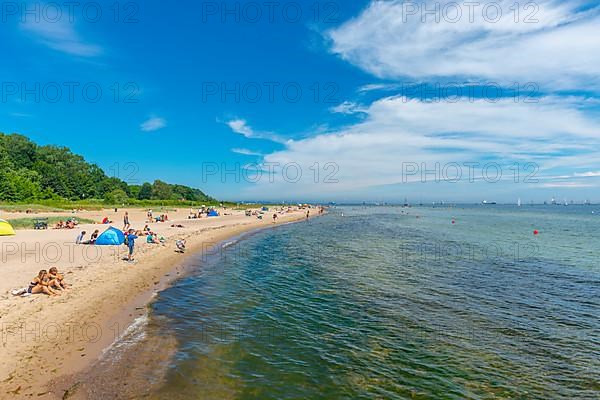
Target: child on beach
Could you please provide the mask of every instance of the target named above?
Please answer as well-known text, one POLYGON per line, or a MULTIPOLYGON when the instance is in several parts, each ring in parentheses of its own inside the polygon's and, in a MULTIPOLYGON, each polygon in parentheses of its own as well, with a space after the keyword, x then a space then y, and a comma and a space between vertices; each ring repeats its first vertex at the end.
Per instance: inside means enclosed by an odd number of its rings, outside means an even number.
POLYGON ((132 229, 129 229, 127 237, 127 244, 129 252, 128 255, 128 261, 134 261, 133 254, 134 253, 135 239, 139 238, 133 233, 136 232, 132 229))

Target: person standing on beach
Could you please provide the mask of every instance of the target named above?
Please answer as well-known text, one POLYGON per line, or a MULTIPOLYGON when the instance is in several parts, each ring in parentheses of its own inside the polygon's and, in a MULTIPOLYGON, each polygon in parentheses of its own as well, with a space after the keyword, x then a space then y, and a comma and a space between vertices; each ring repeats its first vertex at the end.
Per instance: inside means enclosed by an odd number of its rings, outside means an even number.
POLYGON ((273 223, 276 223, 277 220, 277 216, 278 217, 276 213, 274 213, 273 216, 273 223))
POLYGON ((129 229, 127 237, 127 244, 129 252, 128 253, 128 261, 133 261, 133 254, 134 252, 135 240, 139 237, 135 235, 135 231, 133 229, 129 229))
POLYGON ((124 231, 130 228, 129 216, 127 211, 126 210, 124 217, 124 224, 123 231, 124 231))
POLYGON ((310 210, 307 210, 306 217, 307 221, 309 219, 310 215, 310 210))

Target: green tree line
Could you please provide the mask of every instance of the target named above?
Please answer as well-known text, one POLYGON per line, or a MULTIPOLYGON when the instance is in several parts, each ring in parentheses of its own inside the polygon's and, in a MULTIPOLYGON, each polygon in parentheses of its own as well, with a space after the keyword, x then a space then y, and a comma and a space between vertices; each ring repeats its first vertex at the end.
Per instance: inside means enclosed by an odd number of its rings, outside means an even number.
POLYGON ((39 146, 24 136, 17 134, 5 134, 0 132, 0 202, 28 202, 53 199, 66 200, 98 199, 110 204, 126 203, 129 199, 142 200, 178 200, 210 202, 215 200, 198 189, 181 185, 171 184, 158 180, 140 185, 130 185, 118 178, 107 176, 101 168, 94 164, 86 162, 82 156, 72 153, 70 149, 53 145, 39 146))

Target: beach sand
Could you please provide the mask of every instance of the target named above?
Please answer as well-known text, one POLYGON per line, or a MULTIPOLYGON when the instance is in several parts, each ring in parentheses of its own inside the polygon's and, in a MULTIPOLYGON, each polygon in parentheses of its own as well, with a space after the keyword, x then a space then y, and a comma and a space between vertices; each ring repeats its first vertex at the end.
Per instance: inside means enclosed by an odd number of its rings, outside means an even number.
MULTIPOLYGON (((149 223, 150 228, 166 239, 166 245, 151 245, 141 236, 136 242, 134 263, 123 261, 127 251, 126 247, 75 245, 75 238, 84 229, 88 236, 96 229, 104 231, 106 225, 83 224, 72 230, 18 230, 16 236, 0 238, 2 277, 0 281, 0 323, 2 338, 0 353, 0 398, 29 398, 50 399, 63 398, 65 388, 56 383, 82 371, 99 357, 126 329, 134 320, 145 312, 145 306, 155 294, 184 272, 182 266, 190 255, 203 251, 209 254, 218 253, 222 241, 249 231, 305 219, 306 210, 296 210, 279 215, 277 224, 272 223, 272 211, 265 213, 263 220, 243 215, 244 211, 220 210, 221 217, 188 220, 190 208, 169 211, 169 221, 165 223, 149 223), (48 269, 55 265, 66 277, 66 281, 72 286, 60 296, 33 295, 28 297, 11 296, 11 290, 25 287, 37 274, 40 269, 48 269), (182 238, 187 240, 186 254, 175 253, 175 241, 182 238), (171 227, 171 224, 182 224, 184 228, 171 227)), ((115 214, 115 210, 81 211, 74 214, 41 213, 34 216, 72 216, 100 221, 106 216, 114 221, 113 226, 122 229, 124 211, 128 211, 133 229, 142 229, 146 223, 146 209, 119 209, 115 214)), ((30 217, 22 213, 2 213, 2 219, 30 217)), ((316 215, 316 210, 311 210, 311 216, 316 215)), ((161 214, 156 209, 154 215, 161 214)))

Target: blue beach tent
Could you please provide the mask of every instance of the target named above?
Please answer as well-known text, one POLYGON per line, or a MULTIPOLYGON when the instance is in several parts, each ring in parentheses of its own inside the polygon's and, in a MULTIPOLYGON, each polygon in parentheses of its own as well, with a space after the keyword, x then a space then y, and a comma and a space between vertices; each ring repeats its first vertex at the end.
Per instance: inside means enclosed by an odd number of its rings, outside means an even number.
POLYGON ((119 245, 123 244, 125 239, 123 233, 119 230, 113 227, 110 227, 98 237, 95 243, 97 245, 119 245))
POLYGON ((218 212, 214 210, 212 210, 208 213, 208 217, 215 217, 219 216, 218 212))

